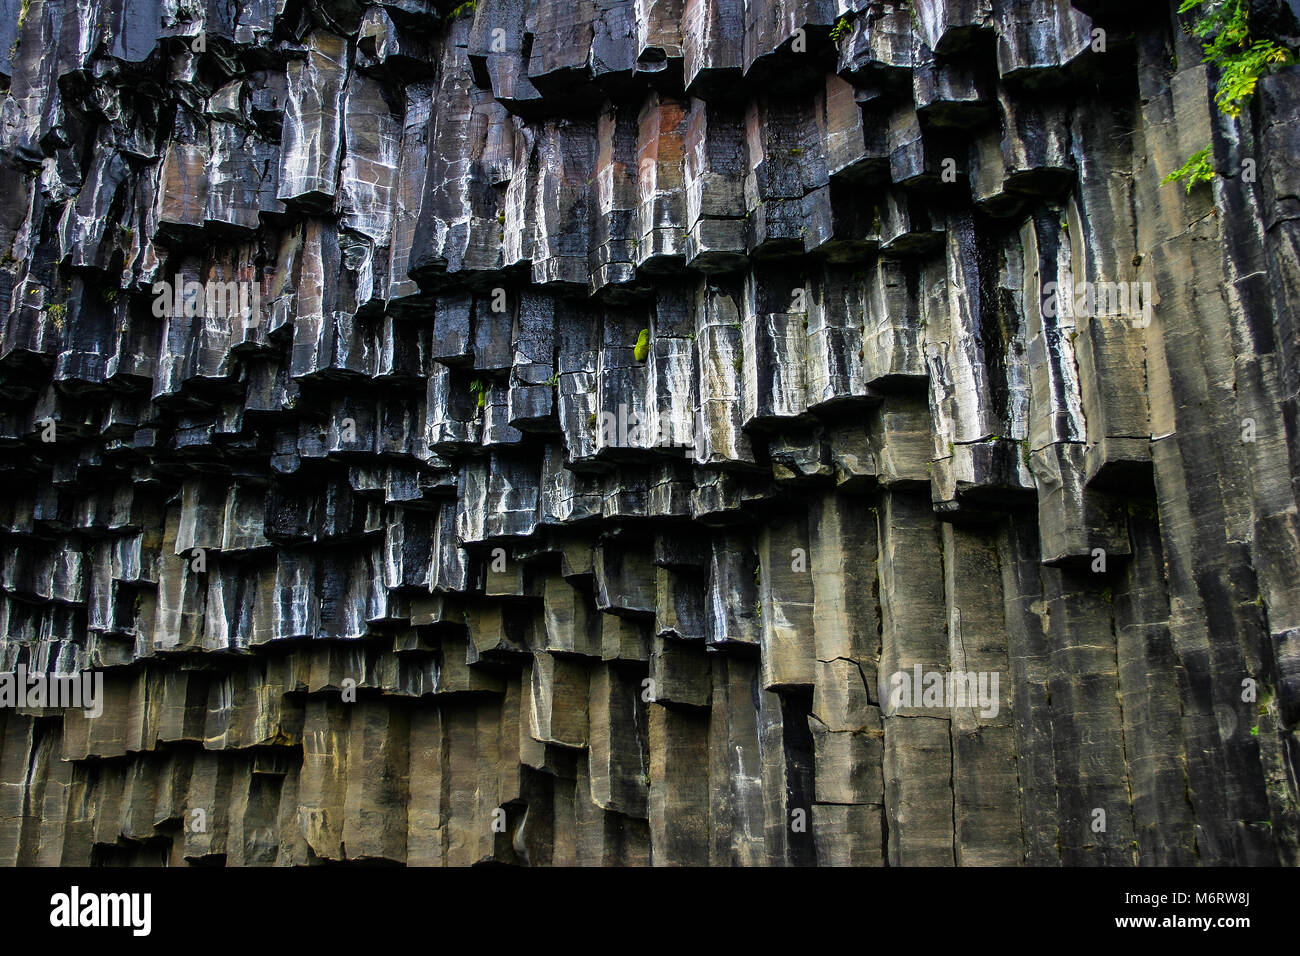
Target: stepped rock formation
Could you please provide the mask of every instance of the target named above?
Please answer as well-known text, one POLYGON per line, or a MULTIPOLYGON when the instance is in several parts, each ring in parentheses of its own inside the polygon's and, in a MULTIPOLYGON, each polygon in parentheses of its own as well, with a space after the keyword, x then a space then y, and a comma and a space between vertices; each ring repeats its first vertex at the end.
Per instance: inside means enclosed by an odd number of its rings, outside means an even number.
MULTIPOLYGON (((101 714, 30 698, 0 708, 0 863, 296 865, 338 860, 433 864, 1296 864, 1300 855, 1300 544, 1295 477, 1300 471, 1300 69, 1269 76, 1239 121, 1215 110, 1213 77, 1173 0, 483 0, 458 6, 445 0, 0 0, 0 315, 0 674, 102 675, 101 714), (995 675, 996 703, 889 701, 894 675, 995 675), (1160 180, 1208 142, 1220 176, 1189 191, 1160 180)), ((1293 30, 1287 4, 1256 2, 1293 30)))

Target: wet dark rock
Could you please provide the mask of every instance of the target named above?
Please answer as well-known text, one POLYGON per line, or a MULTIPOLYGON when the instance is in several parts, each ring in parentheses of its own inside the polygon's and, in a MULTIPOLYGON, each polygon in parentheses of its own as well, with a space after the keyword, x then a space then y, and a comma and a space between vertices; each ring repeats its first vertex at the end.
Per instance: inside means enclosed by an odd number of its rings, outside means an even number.
MULTIPOLYGON (((1296 864, 1300 845, 1293 766, 1300 707, 1300 427, 1297 68, 1269 75, 1239 122, 1220 117, 1198 48, 1162 6, 1082 0, 479 0, 474 4, 347 0, 184 7, 152 0, 30 0, 0 19, 0 526, 0 670, 105 672, 104 711, 0 707, 0 863, 297 865, 328 862, 793 865, 1296 864), (999 675, 997 706, 891 704, 888 680, 915 670, 999 675), (1222 176, 1189 191, 1159 181, 1208 142, 1222 176), (215 824, 205 833, 179 825, 197 807, 215 824)), ((1290 3, 1259 1, 1258 16, 1288 23, 1290 3)))

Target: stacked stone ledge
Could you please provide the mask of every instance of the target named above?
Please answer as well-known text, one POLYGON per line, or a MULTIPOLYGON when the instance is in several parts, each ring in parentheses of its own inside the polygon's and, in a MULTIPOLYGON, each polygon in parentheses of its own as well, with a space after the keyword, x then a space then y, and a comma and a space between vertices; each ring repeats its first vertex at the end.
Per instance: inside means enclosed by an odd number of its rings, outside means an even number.
POLYGON ((303 865, 325 862, 721 865, 1296 864, 1296 721, 1300 714, 1300 568, 1296 513, 1296 193, 1298 72, 1270 76, 1239 124, 1217 115, 1198 46, 1171 9, 1078 0, 392 0, 315 0, 299 6, 1 0, 0 305, 0 672, 103 673, 103 714, 51 707, 0 708, 0 863, 303 865), (999 706, 897 711, 880 694, 891 675, 919 671, 1000 674, 999 706), (1078 283, 1153 289, 1151 309, 1077 315, 1046 307, 1050 288, 1078 283), (247 315, 154 308, 161 283, 253 290, 247 315), (1159 181, 1207 141, 1221 170, 1257 168, 1189 191, 1159 181))

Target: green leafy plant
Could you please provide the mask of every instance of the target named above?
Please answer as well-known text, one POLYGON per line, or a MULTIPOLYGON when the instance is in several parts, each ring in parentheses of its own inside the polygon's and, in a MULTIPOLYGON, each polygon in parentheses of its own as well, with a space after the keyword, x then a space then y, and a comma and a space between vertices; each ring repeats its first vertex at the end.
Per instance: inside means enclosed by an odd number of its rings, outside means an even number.
MULTIPOLYGON (((1220 111, 1231 117, 1239 117, 1256 90, 1259 79, 1275 70, 1296 62, 1295 50, 1275 39, 1253 35, 1250 20, 1250 0, 1183 0, 1178 10, 1180 14, 1200 10, 1200 15, 1192 27, 1192 32, 1203 40, 1204 62, 1219 68, 1219 77, 1216 87, 1215 102, 1220 111)), ((1207 146, 1190 157, 1184 165, 1164 178, 1161 183, 1183 182, 1189 192, 1198 183, 1212 180, 1214 173, 1211 158, 1211 148, 1207 146)))
POLYGON ((650 334, 649 329, 642 329, 638 335, 634 348, 634 357, 637 362, 645 362, 649 354, 650 338, 650 334))
POLYGON ((1192 155, 1183 166, 1168 175, 1162 179, 1162 184, 1174 182, 1183 182, 1189 194, 1197 183, 1212 181, 1214 174, 1214 170, 1211 158, 1211 147, 1207 146, 1192 155))
POLYGON ((476 0, 467 0, 450 11, 447 18, 449 20, 454 20, 464 16, 470 16, 475 12, 476 4, 476 0))
POLYGON ((1276 67, 1290 65, 1295 62, 1295 56, 1291 50, 1271 40, 1258 40, 1253 43, 1247 51, 1227 62, 1219 80, 1215 101, 1221 110, 1231 116, 1238 116, 1255 91, 1259 79, 1276 67))
POLYGON ((836 44, 852 30, 852 18, 845 16, 841 16, 837 21, 830 32, 829 36, 831 41, 836 44))
POLYGON ((1276 67, 1288 65, 1295 62, 1294 51, 1272 39, 1253 36, 1249 20, 1250 0, 1184 0, 1178 12, 1183 13, 1202 7, 1205 13, 1193 25, 1193 32, 1204 39, 1205 62, 1218 66, 1221 72, 1215 99, 1221 111, 1231 116, 1238 116, 1254 92, 1259 79, 1276 67))
POLYGON ((1271 714, 1274 710, 1273 704, 1275 699, 1274 693, 1270 689, 1265 688, 1260 696, 1258 703, 1258 713, 1262 716, 1267 714, 1271 714))
POLYGON ((477 396, 476 404, 476 408, 481 409, 485 407, 486 401, 486 396, 488 387, 486 382, 481 378, 474 378, 470 384, 470 391, 477 396))

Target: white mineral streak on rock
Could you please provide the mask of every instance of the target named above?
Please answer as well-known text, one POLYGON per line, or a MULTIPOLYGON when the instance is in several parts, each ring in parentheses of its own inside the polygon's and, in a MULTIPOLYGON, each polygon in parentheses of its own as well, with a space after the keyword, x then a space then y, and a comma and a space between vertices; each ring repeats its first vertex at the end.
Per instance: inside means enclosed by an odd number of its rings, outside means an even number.
POLYGON ((342 222, 350 228, 370 238, 376 247, 388 245, 394 219, 395 199, 394 193, 402 135, 402 122, 399 115, 390 111, 379 83, 354 73, 349 80, 346 102, 345 153, 341 172, 338 204, 342 222))
POLYGON ((289 61, 286 72, 287 80, 284 137, 282 142, 278 195, 279 199, 315 207, 333 202, 336 192, 342 140, 343 99, 347 81, 347 45, 344 39, 323 31, 315 31, 306 39, 304 58, 289 61))

